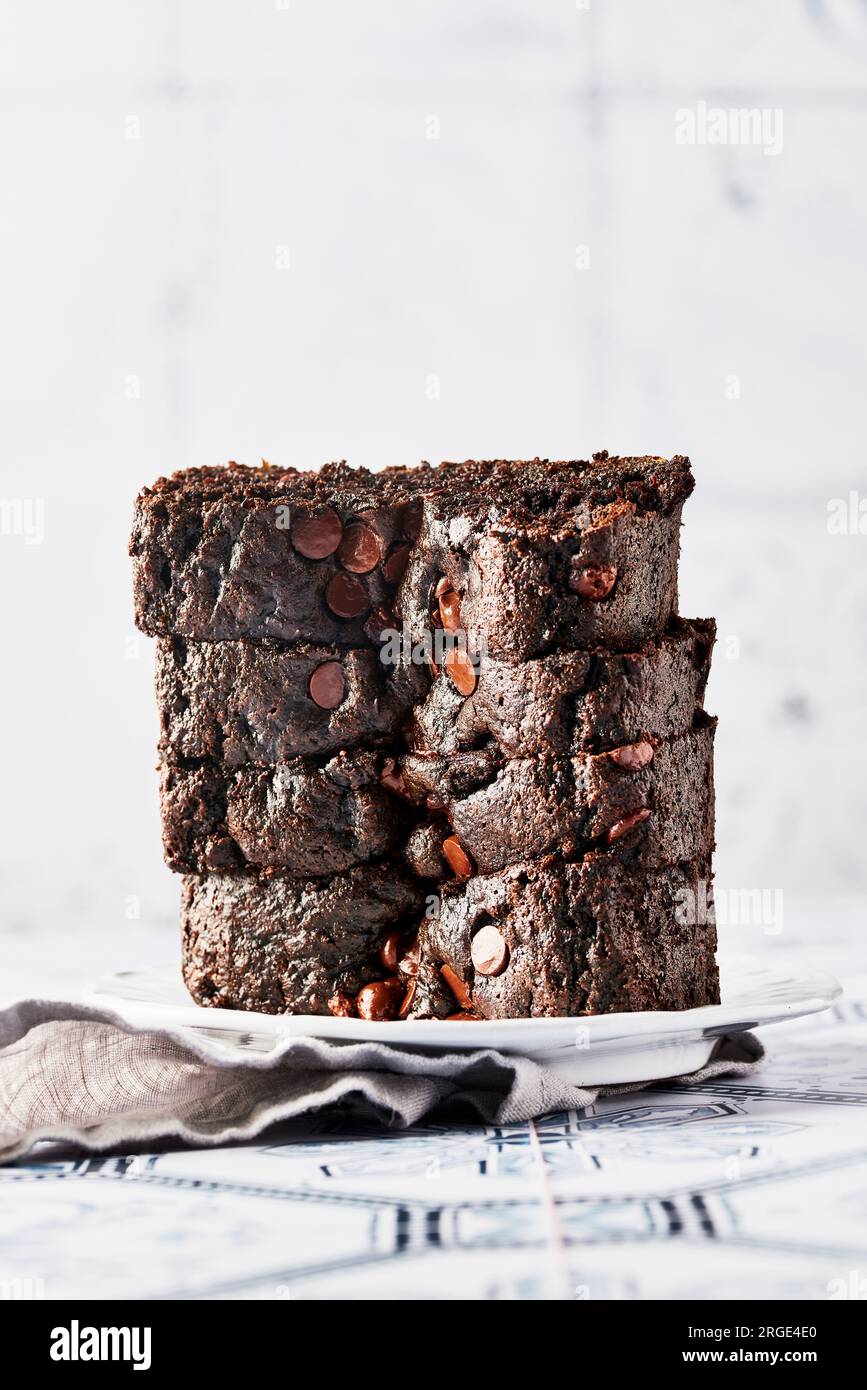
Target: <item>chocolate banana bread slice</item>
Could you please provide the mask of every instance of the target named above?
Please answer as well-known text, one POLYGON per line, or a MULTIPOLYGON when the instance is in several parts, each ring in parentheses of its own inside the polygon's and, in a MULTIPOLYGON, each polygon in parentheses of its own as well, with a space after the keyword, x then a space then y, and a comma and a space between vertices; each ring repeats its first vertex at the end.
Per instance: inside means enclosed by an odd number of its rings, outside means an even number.
POLYGON ((688 459, 616 459, 601 453, 588 462, 471 462, 369 472, 332 464, 313 474, 262 468, 191 469, 161 480, 138 497, 131 543, 137 624, 149 634, 210 641, 266 638, 295 643, 357 646, 380 641, 385 630, 405 626, 414 642, 431 635, 431 607, 465 630, 473 651, 491 650, 512 659, 541 654, 559 644, 572 648, 601 644, 627 649, 658 633, 674 611, 680 511, 694 484, 688 459))
POLYGON ((270 768, 247 767, 232 771, 210 761, 189 765, 164 764, 161 771, 161 803, 165 859, 173 871, 185 873, 273 868, 301 878, 322 878, 383 856, 405 838, 414 818, 408 806, 381 786, 382 757, 374 752, 338 755, 322 765, 302 758, 270 768))
POLYGON ((590 651, 568 651, 518 663, 489 655, 482 660, 473 690, 465 696, 443 670, 435 679, 426 698, 415 706, 407 741, 415 751, 444 754, 487 746, 492 740, 508 758, 546 752, 562 754, 601 750, 644 738, 666 739, 689 728, 695 710, 703 701, 717 629, 713 619, 687 621, 676 617, 665 635, 632 653, 620 654, 597 648, 590 651))
POLYGON ((187 987, 195 1001, 205 1006, 277 1013, 339 1014, 360 1011, 365 1017, 395 1018, 408 990, 396 951, 406 932, 414 929, 424 910, 425 887, 397 863, 356 868, 326 880, 298 880, 279 875, 220 875, 184 878, 182 893, 182 971, 187 987))
POLYGON ((568 864, 554 856, 444 888, 438 918, 424 921, 419 934, 419 965, 410 1016, 421 1018, 446 1017, 456 1013, 483 1018, 566 1016, 640 1010, 681 1010, 719 1002, 713 916, 695 908, 710 900, 709 871, 703 864, 674 865, 655 872, 636 872, 602 854, 591 855, 580 864, 568 864))
POLYGON ((137 499, 130 548, 133 559, 136 621, 145 633, 207 641, 268 638, 291 642, 357 646, 369 641, 391 603, 419 524, 418 508, 409 505, 429 480, 430 469, 388 469, 376 474, 334 463, 314 472, 233 466, 183 470, 143 491, 137 499))
POLYGON ((167 761, 209 758, 233 770, 248 764, 271 766, 300 757, 327 756, 358 747, 370 748, 397 741, 404 722, 431 686, 427 666, 404 662, 396 668, 383 665, 375 648, 294 647, 272 642, 232 642, 192 643, 178 637, 157 641, 156 686, 161 728, 160 749, 167 761))
MULTIPOLYGON (((425 497, 419 539, 413 547, 399 597, 400 615, 415 640, 421 640, 432 627, 463 632, 469 657, 491 654, 515 662, 555 650, 606 646, 619 651, 640 645, 659 634, 676 610, 680 515, 694 482, 687 460, 599 460, 584 474, 585 465, 537 465, 507 481, 494 477, 495 489, 481 488, 478 502, 463 498, 459 506, 450 487, 425 497)), ((474 684, 465 659, 460 666, 443 663, 458 689, 466 695, 474 684)))
POLYGON ((699 710, 692 729, 667 741, 643 739, 600 754, 581 753, 571 758, 545 753, 507 760, 491 749, 442 757, 409 756, 401 760, 398 773, 404 795, 425 810, 430 825, 413 830, 404 853, 415 872, 439 879, 498 871, 512 864, 558 852, 566 859, 577 859, 596 849, 629 865, 653 867, 695 859, 710 862, 714 832, 713 747, 716 722, 699 710))

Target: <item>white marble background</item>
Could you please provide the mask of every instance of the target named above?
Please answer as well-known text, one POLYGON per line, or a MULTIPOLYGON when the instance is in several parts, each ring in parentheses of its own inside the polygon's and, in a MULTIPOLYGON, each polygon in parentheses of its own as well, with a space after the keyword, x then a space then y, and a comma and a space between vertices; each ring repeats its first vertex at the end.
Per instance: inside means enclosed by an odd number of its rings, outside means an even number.
MULTIPOLYGON (((867 371, 867 8, 856 0, 589 0, 413 0, 146 0, 6 1, 0 19, 1 499, 44 499, 44 543, 28 545, 7 509, 0 541, 3 617, 0 989, 50 988, 108 968, 168 959, 175 948, 176 884, 160 860, 150 644, 133 633, 126 539, 136 489, 176 467, 235 459, 311 466, 336 456, 371 465, 465 456, 582 456, 593 450, 690 453, 699 479, 684 533, 682 612, 717 615, 722 635, 708 702, 718 715, 718 876, 722 887, 783 889, 786 935, 815 944, 844 935, 862 959, 864 887, 867 534, 828 534, 828 500, 867 493, 864 420, 867 371), (677 144, 674 112, 698 104, 783 110, 783 149, 677 144)), ((766 923, 753 924, 750 942, 771 940, 766 923)))

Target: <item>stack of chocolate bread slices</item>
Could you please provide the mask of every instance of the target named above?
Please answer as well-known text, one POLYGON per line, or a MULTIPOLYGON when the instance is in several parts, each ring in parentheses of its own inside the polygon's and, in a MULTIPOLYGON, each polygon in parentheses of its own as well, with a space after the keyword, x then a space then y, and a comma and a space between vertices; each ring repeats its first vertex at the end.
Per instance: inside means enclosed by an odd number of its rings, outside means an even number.
POLYGON ((202 1004, 271 1012, 357 1014, 367 1019, 541 1016, 689 1007, 717 1000, 714 927, 695 908, 708 900, 713 842, 713 721, 702 710, 715 624, 676 617, 680 513, 694 483, 686 458, 610 458, 602 453, 589 462, 463 463, 369 472, 332 464, 315 473, 235 466, 182 471, 139 495, 132 541, 137 624, 156 638, 164 844, 168 865, 182 875, 183 973, 192 996, 202 1004))

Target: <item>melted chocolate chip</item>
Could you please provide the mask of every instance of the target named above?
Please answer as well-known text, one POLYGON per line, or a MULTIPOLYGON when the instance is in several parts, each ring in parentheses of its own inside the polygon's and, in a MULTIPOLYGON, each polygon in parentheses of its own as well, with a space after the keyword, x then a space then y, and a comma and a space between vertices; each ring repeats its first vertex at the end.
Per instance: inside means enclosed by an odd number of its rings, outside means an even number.
POLYGON ((367 612, 371 603, 364 584, 357 578, 350 574, 338 573, 330 581, 325 592, 325 597, 328 607, 336 616, 346 619, 358 617, 367 612))
POLYGON ((497 976, 505 969, 509 959, 509 949, 502 935, 496 926, 488 925, 481 928, 474 937, 471 944, 471 955, 474 967, 478 973, 487 976, 497 976))
POLYGON ((326 508, 317 513, 300 512, 292 518, 290 529, 290 539, 295 550, 306 558, 317 560, 328 557, 336 551, 343 537, 343 526, 337 513, 331 508, 326 508))
POLYGON ((586 566, 570 579, 570 588, 580 596, 591 601, 599 601, 607 597, 611 593, 617 578, 617 566, 586 566))
POLYGON ((446 631, 453 632, 460 630, 461 624, 460 596, 452 590, 439 597, 439 613, 442 625, 446 631))
POLYGON ((445 964, 440 967, 440 974, 463 1009, 472 1011, 472 1000, 465 983, 449 965, 445 964))
POLYGON ((607 843, 612 844, 627 834, 638 825, 648 819, 651 813, 648 808, 643 808, 619 820, 607 831, 607 843))
POLYGON ((405 997, 404 983, 395 977, 367 984, 359 991, 356 1002, 358 1013, 361 1018, 370 1021, 390 1021, 396 1017, 405 997))
POLYGON ((643 740, 632 744, 624 745, 611 751, 610 757, 620 767, 628 771, 634 771, 642 769, 652 761, 654 756, 654 747, 649 741, 643 740))
POLYGON ((400 583, 406 570, 411 552, 411 546, 407 544, 399 544, 391 549, 383 564, 383 574, 387 582, 394 586, 400 583))
POLYGON ((379 564, 382 557, 382 547, 379 537, 373 529, 362 522, 350 524, 345 530, 338 552, 338 559, 345 569, 357 574, 365 574, 370 572, 379 564))
POLYGON ((453 835, 446 838, 442 844, 442 851, 446 859, 456 876, 467 879, 473 875, 473 864, 457 837, 453 835))
POLYGON ((341 704, 344 698, 346 685, 344 672, 339 662, 333 661, 322 663, 312 672, 309 683, 309 692, 311 698, 318 707, 329 710, 336 708, 341 704))
POLYGON ((445 668, 451 680, 459 692, 465 696, 471 695, 476 688, 477 678, 475 668, 468 654, 460 648, 455 648, 448 652, 445 658, 445 668))

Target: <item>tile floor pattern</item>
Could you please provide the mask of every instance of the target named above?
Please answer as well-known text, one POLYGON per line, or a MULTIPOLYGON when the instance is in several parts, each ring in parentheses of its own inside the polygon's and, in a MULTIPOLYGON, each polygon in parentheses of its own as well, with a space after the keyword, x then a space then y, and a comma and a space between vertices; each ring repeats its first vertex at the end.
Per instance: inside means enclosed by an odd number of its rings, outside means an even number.
MULTIPOLYGON (((434 1123, 400 1133, 325 1117, 290 1126, 254 1145, 210 1151, 160 1152, 82 1159, 49 1150, 0 1170, 0 1291, 34 1288, 49 1298, 70 1296, 214 1299, 492 1299, 795 1298, 867 1297, 867 971, 846 978, 847 995, 834 1012, 764 1031, 770 1059, 758 1077, 747 1082, 718 1080, 694 1091, 669 1087, 603 1101, 585 1113, 555 1113, 526 1126, 434 1123)), ((849 952, 837 946, 822 957, 825 967, 843 974, 849 952)))

